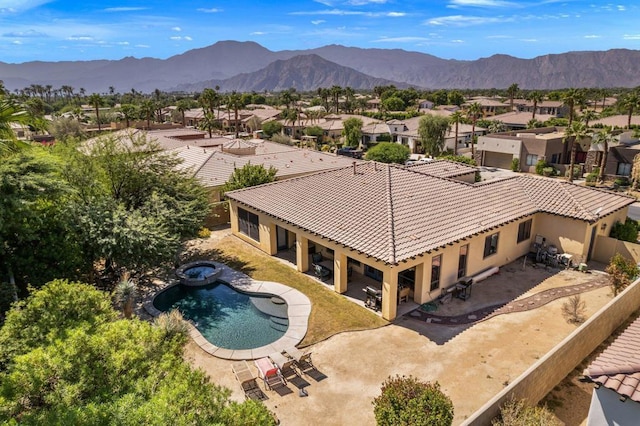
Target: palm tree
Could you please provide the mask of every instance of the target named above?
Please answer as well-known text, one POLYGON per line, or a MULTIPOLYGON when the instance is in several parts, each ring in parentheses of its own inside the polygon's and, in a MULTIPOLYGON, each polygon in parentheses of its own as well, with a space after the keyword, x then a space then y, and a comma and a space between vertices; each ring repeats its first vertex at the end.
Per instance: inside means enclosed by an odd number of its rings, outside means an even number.
POLYGON ((128 129, 130 126, 130 120, 136 117, 137 113, 137 109, 135 105, 131 104, 122 104, 120 107, 120 111, 123 116, 125 120, 126 126, 128 129))
POLYGON ((91 94, 88 99, 89 104, 93 106, 95 110, 96 114, 96 120, 98 125, 98 129, 101 130, 101 125, 99 113, 99 108, 103 102, 102 98, 99 94, 95 93, 91 94))
POLYGON ((140 105, 140 111, 142 115, 146 120, 147 124, 146 128, 149 130, 150 128, 150 122, 155 112, 155 106, 154 102, 150 99, 145 99, 140 105))
POLYGON ((27 125, 30 121, 30 117, 25 109, 8 99, 0 98, 0 158, 18 150, 27 145, 18 141, 11 127, 12 123, 27 125))
POLYGON ((318 88, 317 90, 318 96, 322 99, 323 105, 325 109, 325 112, 329 113, 329 102, 328 100, 331 94, 330 95, 330 90, 327 88, 318 88))
POLYGON ((233 92, 228 96, 227 101, 227 109, 233 108, 234 112, 234 123, 235 137, 238 138, 239 134, 239 129, 238 112, 240 108, 244 106, 242 102, 242 98, 240 94, 235 91, 231 91, 233 92))
POLYGON ((336 114, 339 114, 339 98, 343 91, 342 87, 337 85, 333 85, 330 90, 330 94, 332 95, 336 111, 335 110, 336 114))
POLYGON ((570 158, 569 182, 573 182, 575 159, 577 149, 577 145, 580 141, 588 136, 587 128, 583 122, 577 121, 572 123, 566 128, 565 133, 563 139, 563 143, 569 140, 571 145, 570 146, 571 155, 570 158))
POLYGON ((459 128, 459 123, 463 122, 464 117, 461 111, 457 110, 451 114, 449 118, 450 122, 454 124, 455 124, 455 129, 454 150, 454 156, 457 156, 458 134, 459 128))
POLYGON ((628 121, 627 128, 630 129, 631 127, 631 121, 634 110, 640 108, 640 97, 637 92, 631 92, 624 97, 621 102, 621 106, 626 110, 628 117, 628 121))
POLYGON ((581 117, 581 120, 586 124, 584 125, 588 128, 589 126, 589 122, 598 118, 599 118, 599 115, 593 110, 586 110, 581 117))
POLYGON ((220 127, 220 123, 212 113, 208 111, 206 111, 202 120, 200 121, 198 126, 200 129, 207 130, 210 138, 212 138, 212 133, 213 129, 216 129, 220 127))
POLYGON ((519 92, 519 88, 518 84, 514 83, 507 88, 506 92, 510 102, 510 111, 513 111, 514 99, 518 93, 519 92))
POLYGON ((475 159, 475 127, 478 119, 482 114, 482 109, 481 105, 477 102, 472 102, 467 108, 466 115, 472 122, 471 148, 472 158, 475 159))
POLYGON ((603 144, 603 154, 601 158, 599 173, 599 180, 602 182, 604 179, 604 172, 606 165, 607 157, 608 153, 609 143, 614 140, 612 130, 613 132, 613 126, 606 126, 594 135, 594 141, 603 144))
POLYGON ((189 106, 189 101, 185 99, 180 99, 176 104, 176 111, 177 111, 181 114, 183 127, 186 127, 185 112, 190 109, 189 106))
POLYGON ((528 94, 528 99, 532 101, 533 105, 532 120, 535 120, 537 109, 538 103, 542 101, 543 100, 543 96, 541 92, 537 91, 533 91, 528 94))
POLYGON ((561 97, 565 104, 569 109, 569 126, 573 123, 575 111, 575 106, 581 104, 583 99, 583 95, 581 90, 573 88, 569 88, 563 93, 561 97))

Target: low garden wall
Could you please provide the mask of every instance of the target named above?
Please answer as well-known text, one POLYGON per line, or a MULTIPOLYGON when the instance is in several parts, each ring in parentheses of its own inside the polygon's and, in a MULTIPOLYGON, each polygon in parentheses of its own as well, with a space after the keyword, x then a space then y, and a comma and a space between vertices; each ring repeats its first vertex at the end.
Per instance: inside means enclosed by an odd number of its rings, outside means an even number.
POLYGON ((509 385, 477 411, 462 424, 466 426, 490 425, 492 420, 499 414, 500 407, 507 401, 512 398, 516 400, 526 399, 532 404, 536 404, 542 399, 559 383, 585 358, 593 351, 640 306, 640 278, 630 285, 627 289, 612 300, 509 385))
POLYGON ((596 246, 592 258, 597 261, 605 264, 609 264, 610 260, 616 253, 620 253, 624 258, 633 259, 636 263, 640 263, 640 244, 620 240, 605 236, 598 236, 596 246))

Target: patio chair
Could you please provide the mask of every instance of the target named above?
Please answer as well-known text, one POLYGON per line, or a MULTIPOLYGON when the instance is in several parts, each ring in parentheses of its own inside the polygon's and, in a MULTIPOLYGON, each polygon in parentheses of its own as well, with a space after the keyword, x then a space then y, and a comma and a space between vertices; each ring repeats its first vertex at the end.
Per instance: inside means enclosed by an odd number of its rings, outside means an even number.
POLYGON ((293 346, 289 348, 288 348, 283 351, 283 354, 290 359, 298 361, 305 354, 297 348, 293 346))
POLYGON ((305 352, 300 358, 300 359, 295 361, 295 363, 300 372, 304 374, 308 374, 309 371, 314 370, 315 370, 315 367, 312 362, 311 357, 311 352, 305 352))
POLYGON ((314 270, 314 274, 320 279, 324 281, 325 280, 331 277, 332 273, 332 271, 328 268, 322 265, 318 264, 313 264, 314 270))
POLYGON ((232 370, 236 378, 240 383, 246 399, 263 400, 267 398, 259 387, 256 380, 256 376, 250 371, 249 366, 246 361, 240 361, 232 364, 232 370))
POLYGON ((263 380, 265 387, 270 390, 273 390, 274 387, 281 386, 286 386, 286 381, 280 372, 279 368, 267 357, 253 361, 258 369, 259 375, 263 380))

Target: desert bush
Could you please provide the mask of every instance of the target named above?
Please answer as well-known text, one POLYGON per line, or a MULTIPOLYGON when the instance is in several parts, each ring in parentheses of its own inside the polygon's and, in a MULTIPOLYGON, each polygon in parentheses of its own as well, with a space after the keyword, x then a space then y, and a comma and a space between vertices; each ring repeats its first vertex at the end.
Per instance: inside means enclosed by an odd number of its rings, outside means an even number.
POLYGON ((634 260, 623 257, 620 253, 616 253, 611 259, 609 264, 605 270, 610 276, 610 284, 614 297, 621 292, 638 276, 639 270, 637 265, 634 260))
POLYGON ((535 168, 536 174, 541 175, 543 175, 543 170, 548 167, 549 167, 549 165, 544 159, 540 159, 536 164, 535 168))
POLYGON ((545 407, 532 406, 528 406, 524 400, 517 401, 515 400, 509 400, 501 408, 499 418, 494 420, 492 423, 493 426, 560 426, 560 423, 549 409, 545 407))
POLYGON ((189 332, 189 324, 184 319, 182 315, 178 310, 174 309, 167 313, 166 312, 158 316, 154 321, 154 325, 162 329, 166 335, 171 338, 175 336, 187 336, 189 332))
POLYGON ((580 295, 574 295, 567 300, 562 306, 562 314, 565 319, 570 323, 574 324, 578 324, 584 322, 585 318, 586 308, 586 302, 581 299, 580 295))
POLYGON ((513 158, 511 164, 511 171, 517 172, 520 171, 520 163, 518 158, 513 158))
POLYGON ((211 232, 208 228, 204 227, 203 227, 198 231, 197 236, 198 238, 205 239, 209 238, 211 236, 211 232))
POLYGON ((397 376, 393 378, 389 377, 382 385, 381 394, 373 400, 375 420, 379 426, 399 426, 403 425, 422 426, 448 426, 452 424, 454 413, 454 408, 450 398, 441 391, 438 383, 422 382, 411 376, 397 376))

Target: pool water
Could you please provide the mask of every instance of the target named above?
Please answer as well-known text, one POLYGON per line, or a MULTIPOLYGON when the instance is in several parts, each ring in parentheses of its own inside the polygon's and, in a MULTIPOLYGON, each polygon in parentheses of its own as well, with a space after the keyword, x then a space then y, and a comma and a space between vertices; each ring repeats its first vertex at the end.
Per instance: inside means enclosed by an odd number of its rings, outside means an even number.
POLYGON ((154 299, 153 304, 159 310, 165 312, 175 309, 179 310, 186 319, 190 320, 205 338, 212 344, 221 348, 232 349, 251 349, 266 345, 275 341, 284 335, 288 325, 286 304, 282 304, 281 299, 278 304, 271 303, 272 295, 250 295, 236 291, 224 283, 217 282, 213 284, 199 287, 192 287, 177 285, 162 292, 154 299))

